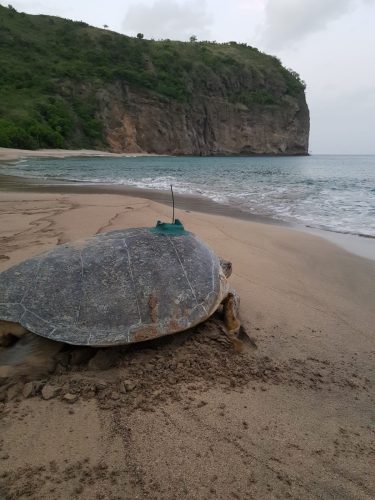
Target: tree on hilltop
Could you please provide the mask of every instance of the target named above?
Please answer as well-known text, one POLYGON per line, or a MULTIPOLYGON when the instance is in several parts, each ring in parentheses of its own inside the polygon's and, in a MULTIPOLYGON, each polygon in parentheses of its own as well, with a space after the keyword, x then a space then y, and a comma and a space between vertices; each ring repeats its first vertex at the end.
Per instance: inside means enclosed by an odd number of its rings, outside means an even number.
POLYGON ((17 14, 17 10, 10 4, 8 4, 8 7, 7 5, 9 12, 10 10, 10 15, 13 16, 16 12, 17 14))

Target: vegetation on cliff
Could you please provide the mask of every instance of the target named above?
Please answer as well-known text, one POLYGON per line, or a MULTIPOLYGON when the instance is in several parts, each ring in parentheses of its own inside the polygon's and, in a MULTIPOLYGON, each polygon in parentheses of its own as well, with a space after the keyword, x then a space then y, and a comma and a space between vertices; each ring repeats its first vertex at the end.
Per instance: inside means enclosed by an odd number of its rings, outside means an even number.
POLYGON ((134 38, 89 26, 85 23, 42 15, 34 16, 17 12, 14 8, 0 6, 0 146, 33 149, 47 147, 69 148, 80 147, 107 147, 101 119, 97 112, 100 90, 114 83, 118 83, 137 92, 151 94, 161 100, 188 103, 195 95, 212 96, 250 108, 254 106, 281 106, 288 96, 298 96, 304 93, 304 83, 296 73, 283 67, 279 60, 245 44, 230 43, 160 41, 146 40, 139 36, 134 38))

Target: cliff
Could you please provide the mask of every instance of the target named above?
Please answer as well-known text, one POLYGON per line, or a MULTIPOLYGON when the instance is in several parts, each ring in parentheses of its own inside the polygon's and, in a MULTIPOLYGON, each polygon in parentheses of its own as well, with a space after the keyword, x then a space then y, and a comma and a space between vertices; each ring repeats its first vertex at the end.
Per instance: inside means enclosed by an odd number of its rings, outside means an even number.
POLYGON ((230 43, 155 41, 133 38, 91 27, 85 24, 48 16, 31 16, 0 6, 0 65, 0 146, 28 148, 53 147, 76 148, 105 148, 117 152, 140 152, 182 155, 308 154, 309 113, 305 98, 304 84, 296 73, 283 67, 279 60, 244 44, 230 43))
POLYGON ((304 98, 286 98, 280 106, 253 106, 249 108, 241 103, 232 103, 218 96, 196 96, 187 104, 170 100, 164 101, 157 96, 137 93, 117 87, 101 91, 98 110, 105 129, 106 138, 111 150, 117 152, 123 151, 181 155, 204 155, 306 154, 308 149, 309 114, 304 98))

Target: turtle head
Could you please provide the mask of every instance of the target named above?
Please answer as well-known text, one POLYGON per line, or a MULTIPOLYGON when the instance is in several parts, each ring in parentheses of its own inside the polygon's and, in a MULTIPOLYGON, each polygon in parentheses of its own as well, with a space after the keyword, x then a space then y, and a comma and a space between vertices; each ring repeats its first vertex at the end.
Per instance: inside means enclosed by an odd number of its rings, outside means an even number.
POLYGON ((232 272, 232 264, 231 262, 224 259, 220 258, 220 265, 224 274, 226 278, 229 278, 231 276, 232 272))

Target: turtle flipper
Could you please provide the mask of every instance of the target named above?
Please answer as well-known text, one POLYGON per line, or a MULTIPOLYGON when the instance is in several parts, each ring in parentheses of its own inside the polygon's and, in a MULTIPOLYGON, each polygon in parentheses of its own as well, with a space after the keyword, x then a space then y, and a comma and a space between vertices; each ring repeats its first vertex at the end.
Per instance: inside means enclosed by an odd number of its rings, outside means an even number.
POLYGON ((241 324, 237 338, 245 344, 246 344, 253 349, 257 349, 257 345, 254 340, 250 335, 244 326, 241 324))
POLYGON ((52 369, 56 365, 53 356, 61 349, 64 344, 41 337, 29 332, 28 332, 9 347, 0 348, 0 378, 4 378, 17 375, 24 375, 33 372, 46 372, 52 369))
POLYGON ((228 338, 232 342, 234 349, 238 352, 242 352, 244 347, 243 342, 238 338, 238 334, 241 328, 241 323, 239 319, 239 312, 240 300, 239 296, 234 289, 231 289, 226 296, 222 302, 223 308, 224 320, 225 328, 224 330, 228 338))
POLYGON ((0 320, 0 344, 1 346, 4 342, 6 345, 7 341, 7 338, 10 336, 16 337, 20 337, 24 335, 27 331, 23 326, 18 323, 2 320, 0 320))

